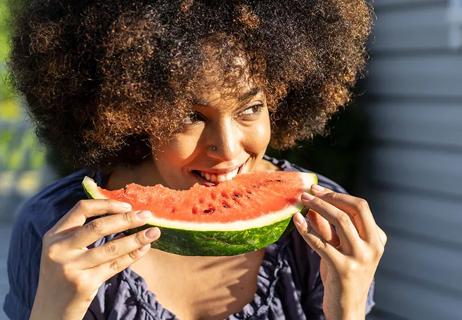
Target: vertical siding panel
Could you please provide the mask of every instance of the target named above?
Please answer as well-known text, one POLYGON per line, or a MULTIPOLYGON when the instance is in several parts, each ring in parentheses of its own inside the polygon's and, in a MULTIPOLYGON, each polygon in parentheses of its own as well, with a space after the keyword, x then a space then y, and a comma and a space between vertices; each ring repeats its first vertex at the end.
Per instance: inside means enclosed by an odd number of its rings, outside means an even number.
POLYGON ((375 0, 374 5, 377 17, 375 36, 371 42, 371 58, 368 77, 365 83, 366 96, 362 101, 362 106, 370 122, 371 129, 369 153, 365 160, 364 174, 361 179, 362 195, 368 199, 378 222, 389 235, 389 243, 376 276, 376 307, 383 319, 462 319, 462 231, 462 98, 462 50, 455 50, 454 30, 462 32, 462 17, 455 15, 454 6, 457 1, 431 0, 375 0))

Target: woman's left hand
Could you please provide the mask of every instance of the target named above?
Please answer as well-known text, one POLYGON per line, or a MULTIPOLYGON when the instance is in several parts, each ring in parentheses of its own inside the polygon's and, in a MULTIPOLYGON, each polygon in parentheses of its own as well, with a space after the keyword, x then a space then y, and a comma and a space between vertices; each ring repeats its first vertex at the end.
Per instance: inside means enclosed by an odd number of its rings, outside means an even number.
POLYGON ((365 315, 367 296, 387 240, 386 234, 375 222, 367 201, 345 194, 337 193, 314 184, 310 189, 311 194, 306 193, 302 194, 302 201, 305 207, 310 209, 307 215, 309 223, 299 212, 294 217, 294 222, 299 232, 311 248, 321 256, 321 277, 324 287, 323 309, 327 319, 364 319, 365 315))

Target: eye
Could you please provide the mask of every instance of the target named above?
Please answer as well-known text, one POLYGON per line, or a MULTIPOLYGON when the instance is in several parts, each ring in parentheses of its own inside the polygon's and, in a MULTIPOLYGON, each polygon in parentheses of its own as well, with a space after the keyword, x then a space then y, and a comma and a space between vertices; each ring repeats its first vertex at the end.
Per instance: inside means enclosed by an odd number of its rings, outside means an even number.
POLYGON ((263 107, 263 104, 259 103, 251 106, 245 109, 241 112, 240 111, 240 115, 247 116, 256 114, 260 112, 263 107))
POLYGON ((187 117, 183 119, 183 124, 188 125, 194 124, 198 122, 206 120, 205 119, 205 117, 203 115, 198 112, 191 112, 187 117))

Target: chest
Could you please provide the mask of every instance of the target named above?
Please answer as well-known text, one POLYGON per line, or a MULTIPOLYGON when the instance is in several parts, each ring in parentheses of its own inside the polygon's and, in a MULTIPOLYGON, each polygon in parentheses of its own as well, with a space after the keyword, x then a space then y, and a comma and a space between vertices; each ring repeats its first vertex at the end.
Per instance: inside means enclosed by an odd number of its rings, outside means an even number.
POLYGON ((257 286, 257 277, 265 252, 262 250, 242 255, 230 257, 187 257, 175 255, 152 249, 150 253, 132 265, 131 269, 144 278, 150 291, 154 292, 159 303, 165 308, 169 310, 182 320, 197 319, 222 319, 233 313, 241 311, 244 306, 253 300, 257 286))

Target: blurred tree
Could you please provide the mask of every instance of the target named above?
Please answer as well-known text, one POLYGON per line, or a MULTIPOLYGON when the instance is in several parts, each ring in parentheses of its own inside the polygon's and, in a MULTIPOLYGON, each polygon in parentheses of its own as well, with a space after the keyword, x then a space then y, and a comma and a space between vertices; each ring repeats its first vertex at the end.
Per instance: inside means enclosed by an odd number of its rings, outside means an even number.
POLYGON ((0 0, 0 151, 0 171, 39 170, 45 163, 45 151, 44 147, 37 143, 37 139, 34 134, 33 130, 29 124, 21 107, 21 100, 15 93, 9 77, 7 62, 10 50, 10 45, 9 41, 10 33, 10 12, 6 0, 0 0))

